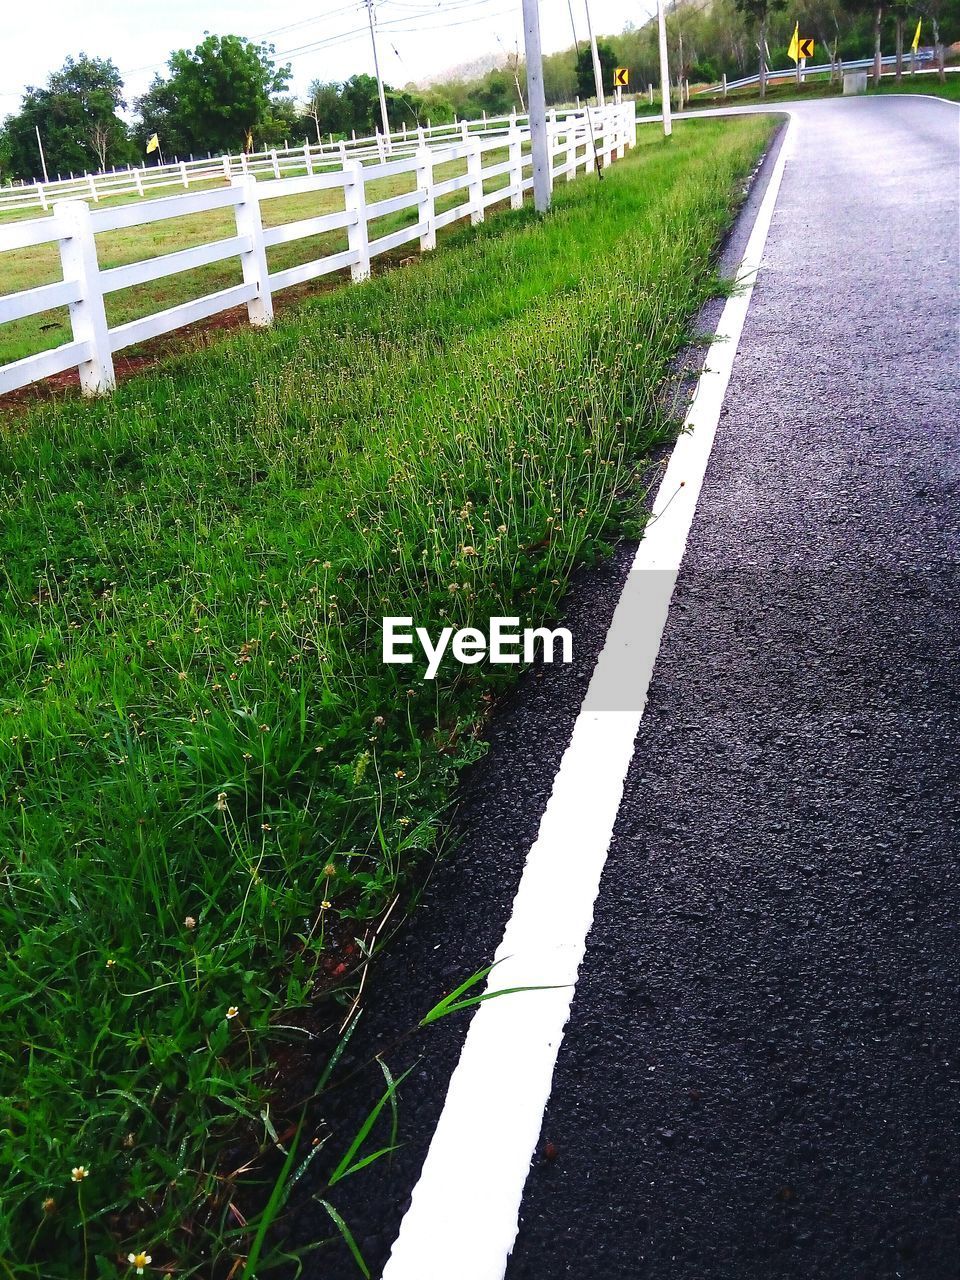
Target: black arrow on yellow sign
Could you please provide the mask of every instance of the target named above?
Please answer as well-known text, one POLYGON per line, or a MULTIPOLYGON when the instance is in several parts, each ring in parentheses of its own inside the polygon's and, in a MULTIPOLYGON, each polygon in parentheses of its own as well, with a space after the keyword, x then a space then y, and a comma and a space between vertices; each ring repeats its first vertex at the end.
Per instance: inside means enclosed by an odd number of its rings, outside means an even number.
POLYGON ((799 57, 804 58, 812 58, 814 53, 814 39, 801 37, 798 42, 798 49, 799 57))
POLYGON ((617 67, 614 71, 614 79, 613 81, 614 87, 628 87, 629 75, 629 69, 625 67, 617 67))

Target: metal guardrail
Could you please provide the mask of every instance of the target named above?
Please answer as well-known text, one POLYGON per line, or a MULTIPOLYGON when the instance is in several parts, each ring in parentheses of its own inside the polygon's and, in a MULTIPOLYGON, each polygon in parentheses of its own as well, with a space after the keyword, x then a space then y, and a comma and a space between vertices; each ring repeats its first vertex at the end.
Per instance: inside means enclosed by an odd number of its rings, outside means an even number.
MULTIPOLYGON (((849 60, 842 59, 839 63, 841 71, 874 68, 874 57, 849 60)), ((925 65, 934 60, 934 49, 925 48, 918 51, 916 61, 922 73, 927 73, 931 68, 925 65)), ((726 88, 729 91, 759 83, 759 72, 734 81, 727 81, 726 88)), ((796 77, 796 67, 791 67, 781 70, 767 70, 766 75, 767 82, 796 77)), ((807 76, 819 73, 828 73, 836 69, 836 64, 822 63, 803 67, 801 74, 807 76)), ((692 97, 724 91, 722 82, 717 84, 697 89, 693 92, 692 97)), ((881 60, 882 67, 896 67, 896 55, 884 55, 881 60)), ((912 55, 906 52, 903 57, 904 67, 909 71, 912 55)), ((960 69, 960 68, 946 68, 947 71, 960 69)))

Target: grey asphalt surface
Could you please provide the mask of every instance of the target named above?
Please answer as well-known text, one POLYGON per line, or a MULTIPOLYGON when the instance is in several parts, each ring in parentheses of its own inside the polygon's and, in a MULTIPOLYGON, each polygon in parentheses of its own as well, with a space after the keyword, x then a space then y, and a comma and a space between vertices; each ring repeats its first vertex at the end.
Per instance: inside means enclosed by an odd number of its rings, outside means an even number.
POLYGON ((902 98, 804 104, 796 152, 788 164, 630 771, 542 1134, 555 1155, 534 1161, 508 1280, 572 1280, 947 1277, 960 1276, 960 1059, 958 913, 960 902, 960 643, 960 392, 958 340, 958 108, 902 98))
MULTIPOLYGON (((957 330, 960 110, 949 105, 886 97, 802 104, 797 151, 785 175, 633 760, 506 1280, 742 1280, 960 1277, 959 956, 956 939, 959 841, 960 389, 957 330)), ((381 961, 367 1015, 342 1064, 349 1071, 382 1047, 395 1075, 413 1066, 401 1092, 401 1150, 373 1176, 338 1184, 338 1204, 377 1277, 415 1183, 468 1022, 444 1019, 423 1039, 397 1040, 440 995, 492 956, 633 552, 626 545, 603 567, 577 576, 566 621, 575 635, 576 664, 529 674, 493 722, 490 754, 465 779, 457 822, 462 847, 436 870, 415 916, 381 961)), ((330 1235, 308 1176, 297 1190, 287 1228, 293 1248, 330 1235)), ((306 1258, 307 1279, 345 1280, 358 1274, 345 1249, 325 1249, 306 1258)), ((329 1123, 349 1135, 383 1083, 373 1065, 366 1099, 349 1095, 329 1123)), ((763 189, 759 182, 727 253, 737 259, 763 189)))

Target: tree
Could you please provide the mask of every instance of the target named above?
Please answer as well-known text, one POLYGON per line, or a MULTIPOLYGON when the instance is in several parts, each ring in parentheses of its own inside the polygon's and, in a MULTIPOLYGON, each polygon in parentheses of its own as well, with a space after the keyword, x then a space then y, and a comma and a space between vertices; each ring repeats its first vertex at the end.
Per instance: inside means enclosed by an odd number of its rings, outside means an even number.
POLYGON ((786 0, 736 0, 736 8, 746 18, 757 24, 758 32, 759 67, 759 93, 761 98, 765 97, 767 70, 767 35, 769 20, 772 13, 786 7, 786 0))
POLYGON ((6 123, 0 127, 0 179, 5 179, 11 172, 12 167, 11 160, 10 139, 7 131, 6 123))
POLYGON ((268 118, 260 124, 259 131, 261 147, 274 147, 287 143, 292 139, 303 138, 307 119, 298 101, 293 96, 282 95, 271 98, 268 118))
MULTIPOLYGON (((561 103, 572 103, 577 92, 577 79, 574 50, 570 49, 543 57, 543 78, 546 101, 550 105, 561 103)), ((518 64, 518 77, 522 80, 524 72, 523 62, 518 64)))
POLYGON ((290 66, 277 67, 273 60, 274 46, 253 43, 244 37, 208 35, 194 50, 175 50, 168 59, 169 78, 155 77, 151 89, 135 103, 141 120, 137 132, 142 141, 157 131, 162 146, 168 153, 224 152, 244 147, 248 134, 269 133, 276 119, 274 96, 283 94, 290 79, 290 66))
MULTIPOLYGON (((161 144, 161 150, 171 157, 176 154, 188 154, 190 149, 180 124, 176 91, 173 85, 156 74, 149 89, 134 102, 138 118, 132 130, 139 157, 143 156, 147 140, 156 132, 161 144)), ((157 163, 161 163, 158 152, 157 163)))
POLYGON ((875 11, 874 26, 874 87, 879 88, 881 82, 882 66, 882 59, 881 44, 883 7, 878 4, 875 11))
POLYGON ((15 176, 28 180, 42 173, 37 135, 39 129, 49 174, 79 172, 105 168, 108 163, 126 163, 130 156, 130 146, 126 127, 117 113, 125 107, 122 77, 112 61, 89 57, 82 52, 76 59, 68 57, 61 68, 51 74, 45 87, 27 87, 19 111, 5 122, 4 133, 7 164, 15 176))
MULTIPOLYGON (((932 30, 939 79, 940 83, 945 83, 944 54, 944 47, 941 37, 941 23, 945 15, 944 11, 946 7, 945 0, 919 0, 917 7, 922 18, 929 20, 932 30)), ((953 26, 955 35, 960 24, 957 20, 958 14, 957 8, 954 7, 955 20, 953 26)))
POLYGON ((831 83, 839 77, 838 61, 840 39, 849 30, 851 23, 851 13, 841 0, 803 0, 797 12, 801 32, 807 31, 813 33, 820 44, 829 54, 831 66, 831 83))
MULTIPOLYGON (((435 124, 451 122, 454 118, 454 108, 449 96, 445 93, 447 85, 436 85, 418 93, 417 98, 419 105, 419 116, 422 123, 429 121, 435 124)), ((412 90, 409 85, 406 92, 412 97, 412 90)))
MULTIPOLYGON (((586 101, 596 96, 596 85, 590 41, 585 41, 580 47, 576 62, 576 70, 577 92, 582 101, 586 101)), ((617 65, 617 54, 609 42, 601 39, 596 42, 601 70, 601 82, 605 91, 613 91, 613 72, 617 65)))
POLYGON ((344 131, 344 109, 340 86, 331 82, 314 81, 310 86, 306 107, 306 115, 314 124, 317 142, 320 143, 324 134, 336 134, 344 131))
POLYGON ((902 81, 903 65, 903 37, 905 20, 910 10, 908 0, 894 0, 890 7, 895 20, 895 48, 896 58, 895 77, 898 84, 902 81))
MULTIPOLYGON (((344 131, 352 130, 363 136, 374 134, 380 126, 380 112, 378 87, 376 78, 362 73, 351 77, 342 84, 341 90, 344 106, 344 131)), ((385 85, 385 92, 390 87, 385 85)))

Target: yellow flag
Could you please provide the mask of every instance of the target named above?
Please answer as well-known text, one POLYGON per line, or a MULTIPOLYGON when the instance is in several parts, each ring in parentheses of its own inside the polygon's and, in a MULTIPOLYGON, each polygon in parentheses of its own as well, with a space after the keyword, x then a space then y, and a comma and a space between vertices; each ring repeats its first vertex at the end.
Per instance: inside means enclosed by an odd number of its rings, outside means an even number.
POLYGON ((793 60, 797 65, 799 62, 799 23, 797 23, 786 55, 793 60))
POLYGON ((158 134, 155 132, 149 139, 146 145, 146 153, 149 154, 159 149, 159 143, 158 134))
POLYGON ((253 151, 254 142, 252 132, 253 131, 248 129, 245 142, 245 151, 249 153, 253 151))
POLYGON ((911 45, 911 49, 915 54, 918 50, 920 40, 922 19, 918 21, 914 37, 911 45))

